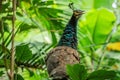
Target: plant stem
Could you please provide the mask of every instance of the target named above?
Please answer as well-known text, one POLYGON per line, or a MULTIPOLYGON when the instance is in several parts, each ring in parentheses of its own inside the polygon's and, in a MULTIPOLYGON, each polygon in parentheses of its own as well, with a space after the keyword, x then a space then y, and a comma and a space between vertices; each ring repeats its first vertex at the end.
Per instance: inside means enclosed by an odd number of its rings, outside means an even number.
POLYGON ((98 70, 99 69, 104 58, 105 51, 106 49, 106 45, 104 45, 102 49, 102 53, 101 56, 98 61, 98 66, 97 64, 96 70, 98 70))
POLYGON ((10 80, 14 80, 14 63, 15 65, 14 57, 15 59, 14 54, 14 36, 15 38, 14 34, 15 24, 15 20, 16 6, 16 0, 12 0, 13 11, 12 22, 12 32, 11 43, 12 41, 11 48, 11 58, 10 63, 11 61, 10 68, 10 80))

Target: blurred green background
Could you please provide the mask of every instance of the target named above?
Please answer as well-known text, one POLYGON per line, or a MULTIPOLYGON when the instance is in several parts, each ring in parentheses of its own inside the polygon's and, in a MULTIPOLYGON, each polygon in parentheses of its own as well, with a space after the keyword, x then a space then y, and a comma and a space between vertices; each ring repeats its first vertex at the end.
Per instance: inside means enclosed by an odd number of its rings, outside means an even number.
MULTIPOLYGON (((45 57, 48 51, 55 47, 59 39, 62 34, 64 29, 72 14, 72 11, 68 6, 69 3, 73 2, 76 10, 77 9, 84 10, 85 14, 81 17, 78 23, 77 35, 78 37, 78 51, 80 54, 80 61, 84 68, 87 69, 88 74, 92 75, 94 74, 90 74, 94 71, 101 70, 101 69, 106 73, 100 77, 110 76, 111 74, 108 75, 104 70, 112 70, 116 72, 116 75, 114 79, 107 79, 107 80, 120 80, 120 26, 120 0, 17 0, 16 18, 15 27, 15 80, 51 80, 48 75, 46 70, 45 61, 45 57)), ((0 80, 8 80, 7 72, 9 72, 10 66, 10 61, 11 41, 11 33, 12 25, 11 21, 12 11, 12 1, 10 0, 1 0, 0 3, 0 37, 0 80)), ((71 76, 72 80, 87 80, 86 77, 82 79, 79 78, 77 79, 71 76)), ((90 80, 106 80, 106 79, 107 78, 102 78, 98 79, 87 79, 90 80)), ((71 74, 75 76, 75 73, 71 74)), ((73 72, 68 72, 68 74, 73 72)), ((99 75, 99 73, 96 74, 99 75)))

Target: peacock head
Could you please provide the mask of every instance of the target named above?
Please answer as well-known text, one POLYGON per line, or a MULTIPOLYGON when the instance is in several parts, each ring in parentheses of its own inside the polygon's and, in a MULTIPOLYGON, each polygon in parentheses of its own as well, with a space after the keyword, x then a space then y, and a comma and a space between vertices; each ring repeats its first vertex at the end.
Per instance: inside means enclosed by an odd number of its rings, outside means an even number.
POLYGON ((83 14, 84 14, 84 11, 80 10, 75 10, 74 9, 73 14, 77 19, 83 14))
POLYGON ((73 11, 73 16, 74 16, 78 19, 83 13, 84 15, 84 11, 80 10, 75 10, 72 2, 71 4, 70 2, 69 6, 73 11))

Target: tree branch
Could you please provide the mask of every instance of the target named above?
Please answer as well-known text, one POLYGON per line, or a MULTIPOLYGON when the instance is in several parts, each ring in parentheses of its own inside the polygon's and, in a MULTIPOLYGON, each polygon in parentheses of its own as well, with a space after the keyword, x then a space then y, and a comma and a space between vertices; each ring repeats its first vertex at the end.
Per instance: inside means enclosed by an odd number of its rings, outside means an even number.
POLYGON ((15 38, 14 33, 15 25, 15 21, 16 7, 16 0, 12 0, 13 11, 12 22, 12 32, 11 43, 12 41, 11 48, 11 58, 10 63, 11 61, 10 66, 10 80, 14 80, 14 66, 15 62, 14 59, 15 61, 14 53, 15 55, 14 50, 14 36, 15 38))
MULTIPOLYGON (((40 69, 44 69, 42 66, 44 65, 36 64, 32 64, 21 62, 16 62, 16 65, 20 68, 31 68, 40 69)), ((0 64, 0 68, 5 68, 6 65, 2 64, 0 64)))

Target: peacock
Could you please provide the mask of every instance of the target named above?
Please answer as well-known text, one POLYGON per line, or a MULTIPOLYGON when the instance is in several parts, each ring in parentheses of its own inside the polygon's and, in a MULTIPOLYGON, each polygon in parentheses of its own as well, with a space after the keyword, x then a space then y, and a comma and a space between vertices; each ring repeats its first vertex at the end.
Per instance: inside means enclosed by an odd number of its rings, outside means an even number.
POLYGON ((77 51, 77 24, 78 20, 84 12, 85 11, 79 10, 74 10, 73 5, 73 3, 70 3, 69 6, 73 11, 72 17, 71 18, 66 26, 66 28, 65 28, 62 36, 59 41, 57 46, 48 53, 46 60, 46 64, 49 76, 53 78, 53 80, 68 80, 69 77, 68 76, 66 73, 66 65, 68 64, 72 65, 73 64, 79 63, 80 61, 79 55, 77 51))

